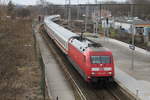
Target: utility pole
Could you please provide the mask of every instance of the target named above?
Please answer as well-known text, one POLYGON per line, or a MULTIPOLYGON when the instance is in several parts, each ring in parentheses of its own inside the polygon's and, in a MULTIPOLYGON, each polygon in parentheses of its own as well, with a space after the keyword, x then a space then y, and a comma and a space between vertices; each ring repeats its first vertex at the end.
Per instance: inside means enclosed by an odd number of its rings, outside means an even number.
POLYGON ((88 5, 87 3, 86 9, 85 22, 85 33, 87 30, 87 22, 89 15, 89 0, 88 1, 88 5))
POLYGON ((42 10, 44 17, 47 13, 47 12, 45 8, 46 8, 46 1, 44 0, 40 0, 40 1, 42 5, 42 9, 44 10, 42 10))
POLYGON ((107 16, 106 21, 106 36, 109 37, 109 20, 107 16))
POLYGON ((97 4, 97 0, 95 0, 96 5, 95 12, 95 16, 96 20, 95 18, 96 23, 95 28, 95 32, 97 35, 98 31, 98 14, 99 16, 98 12, 99 14, 97 4), (96 13, 97 13, 97 14, 96 15, 96 13))
POLYGON ((67 21, 68 17, 68 9, 67 0, 65 0, 65 18, 67 21))
POLYGON ((100 1, 100 16, 99 14, 100 18, 100 22, 101 20, 101 13, 102 7, 102 3, 100 1))
MULTIPOLYGON (((109 20, 107 15, 106 13, 105 18, 106 19, 105 23, 104 36, 104 41, 106 37, 110 37, 109 36, 109 20)), ((104 6, 103 10, 104 9, 106 11, 108 11, 106 7, 104 6)), ((107 39, 108 39, 109 38, 107 38, 107 39)))
POLYGON ((69 0, 69 9, 68 20, 68 24, 70 27, 71 15, 71 0, 69 0))
POLYGON ((77 10, 77 20, 79 20, 79 16, 80 10, 79 0, 76 2, 78 3, 77 10))
MULTIPOLYGON (((94 6, 93 17, 93 33, 96 33, 95 28, 96 30, 96 24, 95 26, 96 22, 96 8, 94 6)), ((96 3, 96 1, 97 0, 95 0, 95 5, 96 3)), ((96 6, 97 6, 98 5, 96 5, 96 6)))
POLYGON ((68 24, 69 25, 70 25, 71 17, 71 0, 65 0, 65 3, 66 7, 65 5, 66 9, 66 17, 68 24))
POLYGON ((93 19, 93 33, 95 33, 95 16, 96 18, 95 14, 95 10, 94 8, 93 19))

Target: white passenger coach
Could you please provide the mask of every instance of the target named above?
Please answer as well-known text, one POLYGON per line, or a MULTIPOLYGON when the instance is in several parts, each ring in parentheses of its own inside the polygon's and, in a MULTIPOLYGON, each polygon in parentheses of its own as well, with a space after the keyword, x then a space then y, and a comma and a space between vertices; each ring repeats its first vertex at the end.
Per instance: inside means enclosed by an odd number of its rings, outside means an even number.
POLYGON ((78 35, 74 33, 55 23, 52 21, 56 21, 60 19, 60 15, 54 15, 52 16, 48 16, 44 18, 44 26, 48 32, 49 36, 55 41, 65 54, 67 54, 68 48, 68 41, 71 37, 76 36, 78 35))

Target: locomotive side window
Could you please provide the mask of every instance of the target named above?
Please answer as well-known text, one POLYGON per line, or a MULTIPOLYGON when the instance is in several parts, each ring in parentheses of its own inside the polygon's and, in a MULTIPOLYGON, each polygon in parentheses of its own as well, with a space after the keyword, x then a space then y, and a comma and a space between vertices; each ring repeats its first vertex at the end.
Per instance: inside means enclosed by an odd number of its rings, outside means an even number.
POLYGON ((91 56, 91 63, 94 64, 106 64, 111 63, 111 59, 110 56, 91 56))

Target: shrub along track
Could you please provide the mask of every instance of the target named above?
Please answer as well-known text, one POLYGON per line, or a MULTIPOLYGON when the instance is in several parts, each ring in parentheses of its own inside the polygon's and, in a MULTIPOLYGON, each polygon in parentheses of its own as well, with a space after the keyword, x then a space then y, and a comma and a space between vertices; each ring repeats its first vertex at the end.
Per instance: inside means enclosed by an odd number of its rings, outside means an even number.
POLYGON ((65 54, 63 54, 63 53, 55 44, 53 40, 49 38, 49 37, 44 29, 44 28, 42 28, 43 30, 40 32, 45 41, 53 55, 56 59, 59 64, 61 69, 63 70, 61 71, 64 71, 66 78, 71 84, 73 88, 74 88, 76 92, 75 93, 77 96, 76 100, 131 100, 128 98, 118 89, 116 84, 115 83, 111 83, 115 85, 111 85, 98 88, 100 87, 98 87, 96 88, 91 85, 87 84, 78 73, 73 67, 71 63, 68 60, 65 54), (80 89, 77 89, 78 88, 80 89))

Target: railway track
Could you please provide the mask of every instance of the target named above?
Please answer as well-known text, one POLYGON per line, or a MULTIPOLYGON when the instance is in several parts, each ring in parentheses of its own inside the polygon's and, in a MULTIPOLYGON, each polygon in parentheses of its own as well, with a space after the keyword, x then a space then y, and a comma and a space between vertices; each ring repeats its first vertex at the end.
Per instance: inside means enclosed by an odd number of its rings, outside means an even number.
POLYGON ((112 83, 115 84, 108 87, 107 86, 105 87, 95 88, 91 85, 87 84, 78 73, 73 67, 72 65, 68 60, 65 54, 62 53, 60 49, 56 46, 53 40, 51 40, 45 32, 44 30, 41 34, 41 35, 44 39, 46 43, 47 44, 50 51, 56 59, 62 70, 64 71, 66 79, 71 83, 71 85, 73 88, 75 92, 76 100, 130 100, 129 98, 123 95, 123 93, 120 93, 122 92, 118 90, 116 83, 112 83))

